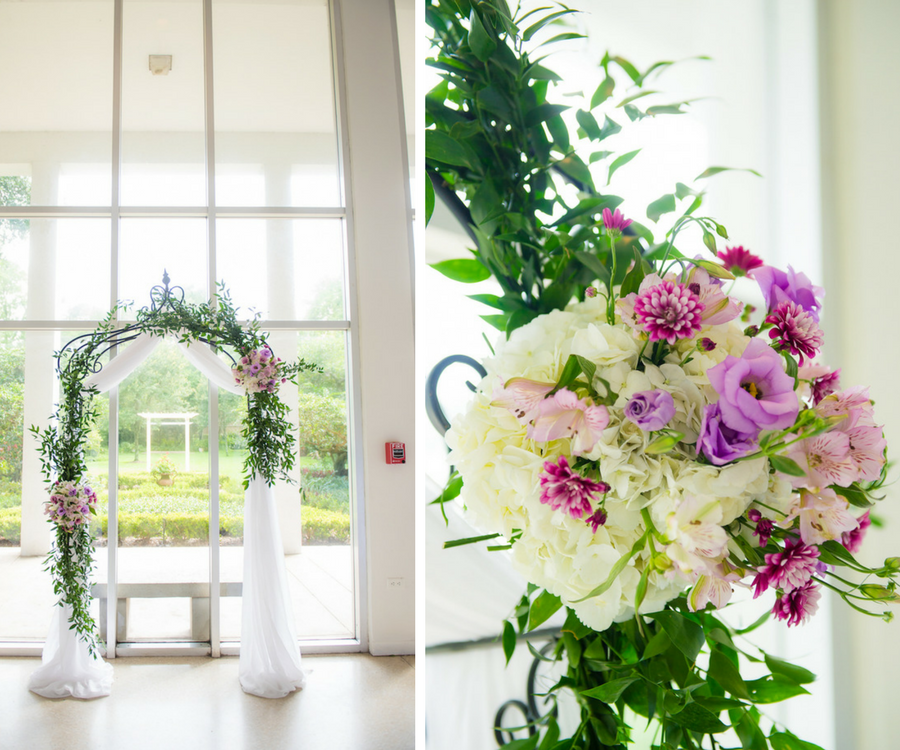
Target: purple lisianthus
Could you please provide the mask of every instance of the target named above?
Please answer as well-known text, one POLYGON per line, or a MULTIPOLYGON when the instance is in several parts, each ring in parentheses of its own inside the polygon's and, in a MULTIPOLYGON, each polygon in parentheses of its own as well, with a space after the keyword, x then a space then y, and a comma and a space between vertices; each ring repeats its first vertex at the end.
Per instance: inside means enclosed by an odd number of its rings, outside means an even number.
POLYGON ((674 417, 676 411, 672 395, 666 390, 653 390, 635 393, 625 407, 624 416, 643 430, 650 432, 660 430, 674 417))
POLYGON ((820 287, 813 285, 805 274, 796 272, 789 265, 787 273, 769 266, 764 266, 755 270, 753 276, 759 285, 765 299, 768 311, 772 310, 784 301, 793 301, 807 312, 818 322, 821 305, 821 300, 825 291, 820 287))
POLYGON ((722 420, 730 429, 743 433, 756 433, 762 429, 774 430, 788 428, 793 424, 799 411, 799 401, 794 389, 794 380, 785 373, 781 357, 761 339, 752 339, 740 358, 729 355, 725 360, 708 371, 709 381, 719 396, 718 405, 722 420))
POLYGON ((697 452, 702 452, 711 463, 720 466, 744 456, 754 451, 758 446, 756 439, 759 431, 747 432, 740 432, 729 427, 723 422, 718 403, 707 405, 704 410, 701 422, 700 434, 697 443, 697 452))

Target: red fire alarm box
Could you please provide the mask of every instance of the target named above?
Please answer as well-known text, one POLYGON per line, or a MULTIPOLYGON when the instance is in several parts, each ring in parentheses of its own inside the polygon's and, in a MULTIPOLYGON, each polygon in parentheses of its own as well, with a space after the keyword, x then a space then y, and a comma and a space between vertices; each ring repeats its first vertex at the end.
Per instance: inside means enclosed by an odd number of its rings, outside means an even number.
POLYGON ((406 458, 405 444, 398 442, 385 442, 385 456, 387 464, 405 464, 406 458))

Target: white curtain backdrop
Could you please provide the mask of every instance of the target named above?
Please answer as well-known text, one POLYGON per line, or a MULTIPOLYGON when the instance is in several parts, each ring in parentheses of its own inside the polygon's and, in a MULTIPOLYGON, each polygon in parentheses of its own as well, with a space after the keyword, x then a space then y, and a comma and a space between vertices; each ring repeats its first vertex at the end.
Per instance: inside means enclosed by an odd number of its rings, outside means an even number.
MULTIPOLYGON (((255 476, 245 494, 244 539, 244 577, 242 603, 242 631, 240 665, 240 680, 243 691, 267 698, 280 698, 305 685, 292 613, 273 489, 255 476)), ((29 682, 29 689, 46 697, 94 698, 109 695, 113 678, 111 665, 91 656, 86 646, 69 627, 70 608, 58 604, 54 609, 52 625, 43 651, 42 666, 34 672, 29 682)), ((111 390, 142 364, 162 339, 144 332, 99 371, 84 381, 84 388, 94 387, 101 393, 111 390)), ((178 344, 191 363, 220 388, 243 396, 244 390, 235 383, 229 367, 203 343, 178 344)))

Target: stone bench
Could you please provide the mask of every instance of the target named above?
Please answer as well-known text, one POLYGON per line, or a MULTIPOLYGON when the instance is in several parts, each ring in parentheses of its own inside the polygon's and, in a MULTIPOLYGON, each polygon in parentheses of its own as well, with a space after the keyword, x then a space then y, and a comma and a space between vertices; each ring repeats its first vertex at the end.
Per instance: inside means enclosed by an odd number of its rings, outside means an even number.
MULTIPOLYGON (((126 642, 127 626, 131 599, 162 598, 191 598, 191 641, 208 642, 210 638, 210 606, 209 601, 210 583, 119 583, 117 589, 117 599, 116 636, 117 642, 126 642)), ((91 594, 100 601, 99 627, 101 639, 107 641, 107 624, 108 584, 92 584, 91 594)), ((242 595, 242 582, 222 582, 220 586, 220 597, 236 597, 242 595)))

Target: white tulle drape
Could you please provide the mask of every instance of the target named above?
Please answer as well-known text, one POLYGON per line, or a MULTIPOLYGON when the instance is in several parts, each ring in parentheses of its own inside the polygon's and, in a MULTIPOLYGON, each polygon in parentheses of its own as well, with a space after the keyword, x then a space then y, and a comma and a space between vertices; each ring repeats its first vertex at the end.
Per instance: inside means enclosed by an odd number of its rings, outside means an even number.
POLYGON ((245 692, 267 698, 279 698, 305 686, 305 676, 300 664, 300 657, 294 625, 273 489, 257 476, 251 482, 245 496, 244 523, 244 571, 242 613, 242 633, 239 670, 241 687, 245 692))
MULTIPOLYGON (((240 665, 240 681, 243 691, 267 698, 279 698, 305 686, 305 674, 301 668, 273 489, 255 476, 245 494, 243 614, 240 665)), ((113 678, 113 666, 91 656, 85 644, 69 626, 71 608, 58 604, 54 609, 51 629, 43 650, 42 665, 30 677, 29 690, 46 697, 94 698, 109 695, 113 678)), ((147 333, 140 335, 99 371, 84 381, 84 388, 94 387, 101 393, 111 390, 142 364, 162 340, 147 333)), ((243 396, 245 391, 234 382, 230 368, 203 343, 184 344, 178 344, 189 361, 218 387, 243 396)))
POLYGON ((86 644, 68 624, 73 610, 67 605, 58 605, 54 608, 50 629, 42 654, 42 665, 31 674, 28 685, 30 690, 44 697, 51 698, 71 697, 89 699, 110 695, 113 679, 113 666, 91 655, 86 644))

